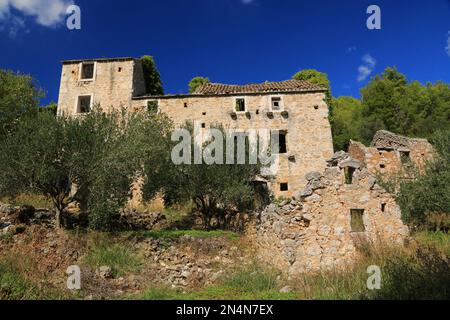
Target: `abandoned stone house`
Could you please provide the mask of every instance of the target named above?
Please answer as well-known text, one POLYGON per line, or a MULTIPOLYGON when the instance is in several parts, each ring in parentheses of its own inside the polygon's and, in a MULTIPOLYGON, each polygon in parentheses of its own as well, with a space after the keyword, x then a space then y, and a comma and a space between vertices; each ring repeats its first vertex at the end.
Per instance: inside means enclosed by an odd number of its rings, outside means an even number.
POLYGON ((208 84, 201 86, 192 94, 146 96, 142 67, 139 59, 130 58, 75 60, 63 62, 58 108, 58 114, 77 116, 90 111, 93 105, 98 103, 106 113, 121 106, 134 112, 156 106, 159 112, 165 113, 179 126, 188 120, 200 122, 203 129, 219 122, 225 128, 241 131, 263 128, 277 133, 280 138, 278 157, 279 169, 277 174, 267 181, 276 198, 282 196, 289 199, 278 205, 270 204, 247 229, 261 257, 292 275, 301 272, 343 266, 354 259, 357 254, 356 248, 359 241, 384 241, 401 243, 408 233, 408 229, 401 220, 401 212, 393 196, 377 184, 376 177, 377 173, 393 173, 413 162, 419 169, 432 155, 432 146, 424 139, 411 139, 383 131, 377 132, 370 148, 352 140, 347 152, 333 153, 332 139, 324 88, 302 81, 293 80, 247 85, 208 84))
POLYGON ((253 129, 268 129, 279 136, 278 170, 276 175, 268 180, 269 187, 277 197, 283 196, 289 197, 306 182, 305 177, 307 172, 322 170, 333 153, 331 130, 328 118, 328 106, 324 101, 326 89, 304 81, 292 80, 249 85, 233 85, 211 84, 201 86, 192 94, 153 96, 146 96, 142 67, 139 59, 129 58, 118 58, 114 59, 76 60, 63 62, 58 108, 58 114, 76 115, 88 112, 96 102, 106 111, 123 106, 132 111, 146 110, 149 104, 157 104, 158 110, 165 113, 174 121, 175 125, 183 125, 187 120, 199 122, 203 128, 219 123, 225 128, 241 132, 253 129))

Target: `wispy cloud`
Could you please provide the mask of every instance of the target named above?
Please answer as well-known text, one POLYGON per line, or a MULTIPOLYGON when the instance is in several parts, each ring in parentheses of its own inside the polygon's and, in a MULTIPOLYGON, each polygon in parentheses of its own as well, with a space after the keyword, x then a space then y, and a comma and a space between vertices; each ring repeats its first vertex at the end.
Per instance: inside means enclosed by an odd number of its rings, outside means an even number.
POLYGON ((73 4, 73 0, 0 0, 0 21, 3 30, 8 30, 10 36, 15 36, 20 29, 25 27, 25 21, 24 17, 33 17, 37 24, 47 27, 55 26, 65 18, 66 10, 69 5, 73 4))
POLYGON ((351 53, 357 50, 356 46, 351 46, 347 48, 346 51, 347 54, 351 53))
POLYGON ((242 0, 242 3, 245 4, 250 4, 254 2, 256 0, 242 0))
POLYGON ((357 82, 361 82, 367 79, 372 73, 373 72, 376 65, 376 60, 369 54, 365 54, 362 58, 363 63, 358 67, 358 73, 357 82))
POLYGON ((450 32, 449 30, 447 40, 447 44, 446 51, 448 56, 450 57, 450 32))

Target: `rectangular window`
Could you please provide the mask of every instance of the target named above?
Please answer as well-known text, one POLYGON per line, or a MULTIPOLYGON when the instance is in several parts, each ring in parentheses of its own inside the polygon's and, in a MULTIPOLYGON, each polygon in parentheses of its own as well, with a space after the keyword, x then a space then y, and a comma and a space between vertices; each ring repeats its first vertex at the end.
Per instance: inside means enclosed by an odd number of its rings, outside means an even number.
POLYGON ((238 112, 243 112, 247 111, 245 109, 245 99, 241 98, 237 98, 239 99, 236 99, 235 111, 238 112))
POLYGON ((349 184, 347 185, 353 184, 353 177, 355 170, 356 169, 351 167, 347 167, 344 169, 345 177, 345 184, 349 184))
POLYGON ((280 191, 285 192, 283 191, 288 191, 289 189, 288 183, 280 183, 280 191))
POLYGON ((81 65, 81 69, 80 80, 93 80, 94 78, 94 74, 95 64, 94 62, 91 62, 87 63, 82 63, 81 65))
POLYGON ((400 156, 401 162, 403 165, 407 165, 411 164, 411 160, 410 153, 409 151, 400 151, 400 156))
POLYGON ((274 154, 283 154, 287 153, 287 145, 286 140, 287 132, 285 131, 274 131, 276 132, 272 132, 272 150, 274 154))
POLYGON ((77 113, 87 113, 91 111, 91 108, 92 98, 89 94, 88 96, 79 96, 78 99, 77 109, 77 113))
POLYGON ((352 209, 350 210, 351 218, 351 231, 354 232, 365 232, 365 228, 363 219, 364 211, 363 209, 352 209))
POLYGON ((271 105, 272 111, 280 111, 282 110, 281 99, 280 97, 272 97, 271 100, 271 105))

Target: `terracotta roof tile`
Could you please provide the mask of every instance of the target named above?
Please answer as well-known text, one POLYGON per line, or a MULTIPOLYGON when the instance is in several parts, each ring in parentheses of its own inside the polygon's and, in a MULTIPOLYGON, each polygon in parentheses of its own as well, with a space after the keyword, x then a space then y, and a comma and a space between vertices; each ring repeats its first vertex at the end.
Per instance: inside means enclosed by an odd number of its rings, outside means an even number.
POLYGON ((205 95, 224 94, 266 93, 269 92, 295 92, 326 91, 326 89, 322 87, 303 80, 285 80, 287 81, 275 82, 266 82, 259 84, 237 85, 231 85, 214 83, 204 84, 196 89, 193 94, 205 95))

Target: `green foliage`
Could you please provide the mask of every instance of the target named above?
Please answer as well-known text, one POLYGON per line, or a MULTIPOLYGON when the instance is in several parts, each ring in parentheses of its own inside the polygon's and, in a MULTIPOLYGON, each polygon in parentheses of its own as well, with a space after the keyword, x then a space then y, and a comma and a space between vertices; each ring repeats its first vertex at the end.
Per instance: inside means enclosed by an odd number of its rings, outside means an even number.
POLYGON ((157 68, 153 56, 143 56, 141 59, 143 70, 146 90, 146 94, 151 95, 163 95, 164 93, 163 87, 159 72, 157 68))
POLYGON ((382 74, 375 77, 361 91, 364 110, 363 115, 366 125, 362 127, 361 135, 365 141, 370 141, 376 130, 385 129, 400 134, 423 137, 429 138, 437 128, 442 129, 450 128, 450 85, 440 82, 434 84, 428 83, 425 87, 416 81, 408 82, 405 76, 399 72, 394 68, 387 68, 382 74))
POLYGON ((130 272, 134 272, 138 270, 142 263, 140 258, 132 251, 128 245, 120 243, 115 243, 103 239, 93 244, 85 258, 85 263, 90 266, 96 268, 103 266, 107 266, 111 267, 114 276, 122 276, 130 272))
POLYGON ((293 79, 300 80, 304 80, 317 85, 321 86, 327 90, 326 96, 328 104, 330 105, 331 101, 332 94, 331 89, 330 82, 326 73, 321 72, 314 69, 305 69, 296 73, 293 77, 293 79))
POLYGON ((333 98, 331 102, 330 114, 335 150, 345 150, 350 139, 356 140, 369 145, 376 131, 383 129, 406 136, 431 138, 436 129, 450 129, 450 86, 444 82, 429 83, 423 85, 416 81, 408 82, 407 77, 393 68, 386 68, 382 74, 374 77, 361 91, 361 100, 348 97, 333 98))
POLYGON ((39 112, 48 112, 54 115, 55 117, 57 114, 57 109, 58 107, 56 103, 53 102, 43 107, 38 108, 39 112))
POLYGON ((208 78, 204 77, 194 77, 189 83, 189 93, 194 93, 197 88, 202 85, 210 83, 210 81, 208 78))
POLYGON ((344 97, 333 98, 332 103, 332 124, 332 128, 334 147, 336 151, 341 150, 346 150, 348 146, 349 141, 352 140, 368 143, 362 139, 360 133, 364 125, 365 125, 363 117, 363 108, 360 100, 350 97, 344 97))
POLYGON ((39 100, 43 95, 43 91, 32 78, 32 76, 13 73, 12 71, 0 70, 0 138, 1 138, 14 128, 17 122, 20 117, 31 112, 36 112, 39 105, 39 100))
POLYGON ((167 146, 163 140, 170 124, 165 116, 121 112, 103 113, 97 105, 93 111, 80 118, 54 117, 51 113, 45 112, 21 118, 15 131, 10 133, 0 144, 0 196, 14 196, 29 192, 41 194, 50 198, 54 205, 59 219, 61 212, 71 203, 78 202, 82 210, 90 213, 91 226, 98 229, 108 229, 112 227, 119 210, 123 207, 129 196, 132 183, 145 165, 157 167, 159 162, 158 153, 167 146), (76 193, 71 192, 76 185, 76 193))
MULTIPOLYGON (((250 207, 253 201, 253 189, 250 182, 260 171, 260 165, 244 164, 240 165, 228 164, 207 164, 202 157, 201 164, 195 164, 194 157, 196 147, 199 152, 203 153, 211 142, 207 143, 203 146, 198 146, 192 138, 186 145, 190 145, 191 164, 174 165, 170 156, 170 151, 174 145, 168 148, 168 152, 160 154, 161 169, 156 170, 160 173, 155 173, 155 167, 147 166, 147 178, 153 175, 154 179, 146 179, 143 188, 144 199, 152 199, 160 190, 164 194, 166 204, 181 203, 192 201, 196 208, 202 215, 205 229, 211 228, 211 219, 216 218, 218 227, 225 227, 227 223, 226 216, 230 213, 250 207)), ((224 163, 226 158, 226 137, 222 142, 224 163)), ((247 140, 246 151, 246 159, 248 159, 249 146, 247 140)), ((188 124, 185 128, 192 133, 192 127, 188 124)), ((218 152, 218 149, 214 148, 211 152, 218 152)), ((225 132, 219 127, 223 134, 225 138, 225 132)), ((221 142, 213 140, 212 144, 221 142)), ((235 143, 235 155, 237 147, 235 143)))
POLYGON ((428 216, 432 214, 444 214, 448 216, 450 213, 450 149, 449 145, 450 141, 450 130, 438 131, 433 137, 432 141, 438 154, 437 158, 426 164, 424 173, 419 175, 416 180, 403 180, 400 184, 400 190, 397 195, 397 200, 402 210, 403 219, 410 223, 415 223, 426 224, 428 216))

